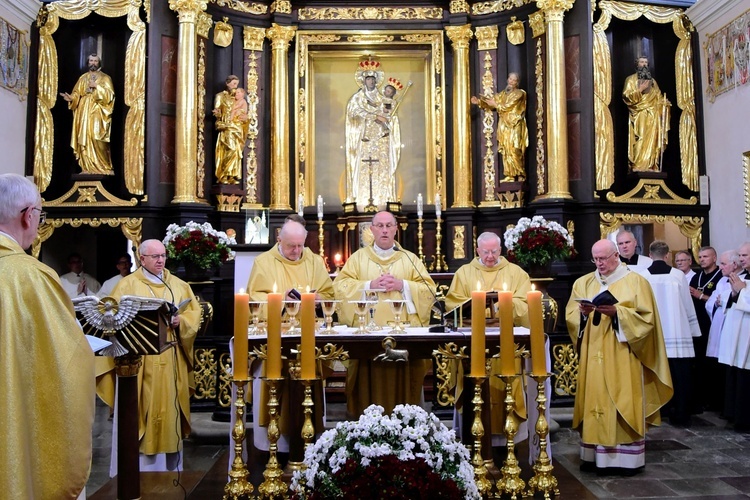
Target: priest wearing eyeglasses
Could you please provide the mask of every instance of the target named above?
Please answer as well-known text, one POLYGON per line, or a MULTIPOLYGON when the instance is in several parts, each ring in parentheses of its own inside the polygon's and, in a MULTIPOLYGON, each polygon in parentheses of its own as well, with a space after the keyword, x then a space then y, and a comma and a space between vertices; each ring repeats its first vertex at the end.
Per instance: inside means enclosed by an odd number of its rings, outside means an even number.
MULTIPOLYGON (((378 303, 375 307, 374 320, 380 327, 387 328, 387 323, 395 319, 387 300, 404 300, 407 314, 400 319, 409 322, 411 326, 425 326, 429 324, 434 297, 435 284, 424 265, 418 257, 394 242, 398 228, 396 218, 390 212, 382 211, 375 215, 370 226, 374 240, 372 244, 364 247, 352 254, 334 281, 335 298, 342 301, 339 316, 341 322, 353 326, 357 320, 353 305, 348 301, 363 300, 364 290, 378 290, 378 303)), ((347 407, 350 417, 357 418, 368 405, 375 403, 381 405, 388 414, 396 404, 420 404, 422 397, 422 383, 430 364, 430 360, 414 360, 399 364, 363 360, 349 362, 346 387, 347 407)))

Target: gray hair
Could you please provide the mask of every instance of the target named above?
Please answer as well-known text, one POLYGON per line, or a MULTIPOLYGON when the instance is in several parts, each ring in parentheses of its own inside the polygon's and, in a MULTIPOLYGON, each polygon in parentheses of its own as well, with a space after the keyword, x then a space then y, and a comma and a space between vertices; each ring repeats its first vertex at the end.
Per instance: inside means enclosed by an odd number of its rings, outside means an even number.
POLYGON ((737 250, 732 249, 724 252, 721 254, 721 258, 725 257, 726 256, 730 262, 731 263, 735 265, 735 267, 740 267, 739 255, 737 251, 737 250))
POLYGON ((481 243, 491 241, 495 241, 501 245, 502 243, 501 239, 497 234, 493 232, 488 231, 480 234, 477 238, 477 246, 481 243))
POLYGON ((147 247, 149 247, 155 242, 162 244, 163 244, 160 240, 156 239, 147 239, 142 242, 139 247, 139 255, 145 255, 147 251, 147 247))
POLYGON ((18 174, 9 173, 0 175, 0 224, 7 224, 16 218, 23 209, 35 206, 40 203, 41 197, 37 188, 33 183, 26 178, 18 174))

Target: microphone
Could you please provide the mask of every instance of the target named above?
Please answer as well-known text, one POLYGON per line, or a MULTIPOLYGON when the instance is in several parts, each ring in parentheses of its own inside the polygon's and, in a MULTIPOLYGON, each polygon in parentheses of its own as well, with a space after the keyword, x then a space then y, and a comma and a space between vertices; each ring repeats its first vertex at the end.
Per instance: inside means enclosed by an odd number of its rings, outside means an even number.
MULTIPOLYGON (((439 314, 440 318, 440 323, 429 327, 428 331, 432 333, 446 333, 445 316, 444 318, 445 308, 444 303, 439 300, 436 294, 429 285, 427 287, 434 299, 434 303, 431 309, 439 314)), ((403 250, 400 246, 401 245, 394 242, 394 250, 397 251, 403 252, 423 282, 427 285, 427 281, 422 274, 419 269, 410 257, 408 253, 403 250)))

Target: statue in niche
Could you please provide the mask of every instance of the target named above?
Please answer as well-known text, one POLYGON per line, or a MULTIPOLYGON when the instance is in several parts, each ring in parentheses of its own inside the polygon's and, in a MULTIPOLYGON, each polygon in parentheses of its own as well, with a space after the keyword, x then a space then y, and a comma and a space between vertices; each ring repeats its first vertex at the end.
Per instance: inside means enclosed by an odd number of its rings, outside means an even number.
POLYGON ((248 114, 248 105, 244 89, 238 88, 239 78, 235 75, 229 75, 226 80, 226 89, 215 96, 213 114, 216 118, 216 129, 219 131, 215 150, 215 176, 220 184, 237 184, 241 183, 243 153, 247 136, 249 119, 248 114))
POLYGON ((518 88, 519 78, 518 73, 509 73, 506 88, 495 94, 492 98, 471 96, 471 103, 477 105, 486 110, 496 110, 498 115, 497 135, 498 149, 503 162, 504 182, 522 181, 526 178, 525 167, 525 152, 528 145, 528 131, 525 117, 527 97, 525 91, 518 88))
POLYGON ((629 170, 635 172, 657 172, 661 170, 661 156, 667 144, 670 118, 670 108, 671 104, 660 90, 656 81, 652 76, 649 69, 649 59, 641 55, 636 62, 636 72, 626 78, 623 91, 623 99, 629 110, 628 137, 628 150, 629 170))
POLYGON ((373 205, 380 206, 396 201, 396 171, 400 159, 401 149, 400 122, 396 113, 399 105, 406 92, 402 83, 393 77, 384 82, 384 73, 380 68, 380 62, 369 60, 360 63, 354 77, 360 89, 349 100, 346 111, 346 203, 354 203, 358 206, 369 205, 371 197, 373 205), (382 94, 378 88, 383 85, 382 94))
POLYGON ((101 58, 96 54, 90 54, 87 61, 88 71, 79 77, 71 93, 60 93, 61 97, 68 103, 68 108, 73 111, 73 121, 70 145, 74 152, 75 157, 84 174, 114 175, 111 158, 110 145, 111 122, 115 99, 115 94, 111 78, 101 71, 101 58))

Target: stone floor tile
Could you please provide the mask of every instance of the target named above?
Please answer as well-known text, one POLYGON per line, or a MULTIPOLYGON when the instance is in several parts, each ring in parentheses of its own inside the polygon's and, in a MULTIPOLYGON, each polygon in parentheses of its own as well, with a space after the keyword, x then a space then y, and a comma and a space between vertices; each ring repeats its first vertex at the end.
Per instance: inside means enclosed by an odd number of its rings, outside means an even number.
POLYGON ((661 482, 682 497, 700 495, 733 495, 743 493, 728 483, 717 478, 696 478, 692 479, 666 479, 661 482))

